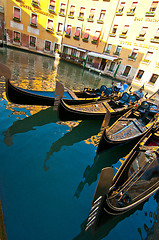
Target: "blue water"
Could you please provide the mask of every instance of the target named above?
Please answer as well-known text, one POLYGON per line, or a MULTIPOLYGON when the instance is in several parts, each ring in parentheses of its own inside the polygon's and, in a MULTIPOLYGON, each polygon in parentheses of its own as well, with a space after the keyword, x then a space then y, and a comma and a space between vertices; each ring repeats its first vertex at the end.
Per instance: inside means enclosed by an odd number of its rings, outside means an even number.
MULTIPOLYGON (((121 163, 119 159, 127 154, 133 145, 129 144, 123 146, 108 150, 99 155, 96 155, 96 147, 94 143, 103 121, 98 121, 60 122, 52 107, 26 106, 11 103, 7 101, 5 94, 5 84, 3 80, 0 83, 1 90, 0 107, 0 147, 1 151, 0 164, 0 194, 6 231, 8 240, 45 240, 49 240, 56 239, 60 240, 91 239, 119 239, 123 240, 146 239, 148 234, 148 230, 152 228, 155 220, 154 215, 157 211, 157 202, 154 195, 142 206, 133 213, 123 218, 115 219, 103 225, 99 231, 93 235, 91 231, 85 233, 84 230, 101 169, 108 166, 112 166, 115 171, 120 167, 121 163)), ((11 49, 0 49, 0 61, 6 64, 10 67, 12 74, 12 79, 16 85, 30 89, 35 88, 38 90, 50 90, 50 85, 53 86, 56 79, 60 80, 68 87, 72 86, 80 89, 85 86, 96 87, 104 83, 111 86, 112 80, 87 71, 82 72, 82 68, 63 62, 56 64, 52 58, 27 53, 11 49)))

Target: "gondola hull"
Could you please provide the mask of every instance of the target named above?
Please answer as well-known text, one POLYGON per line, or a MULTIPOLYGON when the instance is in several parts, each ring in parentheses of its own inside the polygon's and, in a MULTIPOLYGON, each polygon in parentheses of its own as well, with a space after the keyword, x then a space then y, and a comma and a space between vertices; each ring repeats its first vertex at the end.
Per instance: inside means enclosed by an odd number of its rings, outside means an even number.
POLYGON ((107 219, 110 217, 117 216, 125 214, 134 210, 147 200, 155 193, 159 190, 159 123, 156 123, 153 128, 148 130, 143 136, 135 145, 126 157, 124 157, 124 161, 119 169, 116 174, 112 178, 112 173, 113 169, 111 168, 102 169, 101 173, 95 193, 92 204, 92 209, 96 209, 95 213, 90 212, 86 227, 86 231, 91 227, 96 230, 102 221, 107 215, 107 219), (104 173, 109 177, 105 178, 104 173))
MULTIPOLYGON (((6 80, 6 92, 7 98, 10 102, 18 104, 31 105, 36 105, 53 106, 55 102, 55 91, 41 91, 29 90, 14 86, 11 82, 9 78, 7 79, 6 80)), ((100 96, 94 93, 93 95, 93 90, 89 90, 87 93, 85 90, 81 91, 72 91, 68 89, 65 88, 64 91, 62 98, 68 100, 75 100, 76 104, 80 104, 86 102, 91 102, 98 99, 106 99, 109 97, 107 96, 100 96)), ((94 92, 96 91, 98 90, 94 90, 94 92)))
POLYGON ((99 153, 108 148, 111 147, 128 142, 128 141, 137 140, 143 136, 148 130, 152 128, 155 123, 159 121, 158 113, 157 115, 158 110, 150 110, 152 106, 157 108, 158 102, 158 92, 154 94, 151 97, 145 101, 143 101, 137 106, 132 109, 131 109, 118 119, 113 125, 106 129, 107 128, 104 129, 100 140, 98 145, 97 152, 99 153), (145 105, 147 108, 147 112, 144 108, 145 105), (157 96, 157 100, 155 100, 156 95, 157 96), (156 101, 156 105, 155 106, 154 101, 156 101))
POLYGON ((113 98, 115 102, 119 100, 119 96, 112 97, 110 96, 109 95, 108 99, 104 100, 99 99, 99 100, 88 103, 81 102, 77 103, 76 101, 72 101, 63 99, 60 100, 60 103, 58 107, 58 116, 61 121, 83 120, 100 119, 104 119, 104 117, 107 111, 110 111, 111 115, 111 117, 117 117, 122 115, 134 106, 132 105, 123 105, 115 108, 111 107, 111 103, 113 98))

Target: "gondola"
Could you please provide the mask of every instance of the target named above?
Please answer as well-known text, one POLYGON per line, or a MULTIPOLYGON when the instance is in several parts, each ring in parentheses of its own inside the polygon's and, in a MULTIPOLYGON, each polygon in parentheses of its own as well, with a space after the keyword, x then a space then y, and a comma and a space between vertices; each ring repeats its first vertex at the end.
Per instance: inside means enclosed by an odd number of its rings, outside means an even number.
POLYGON ((131 140, 136 140, 145 134, 148 130, 152 128, 156 121, 159 121, 158 113, 159 99, 159 91, 158 91, 145 100, 141 101, 138 105, 131 109, 114 122, 114 124, 109 127, 104 129, 103 133, 98 145, 97 151, 98 153, 108 148, 116 145, 119 144, 125 143, 131 140))
POLYGON ((81 120, 98 119, 103 119, 108 109, 110 112, 112 117, 115 117, 120 116, 130 109, 137 103, 139 99, 136 95, 132 93, 124 92, 124 93, 117 96, 114 96, 104 100, 102 99, 97 100, 89 103, 77 104, 77 102, 63 99, 60 100, 60 103, 58 107, 58 116, 61 121, 81 120))
POLYGON ((133 210, 142 203, 143 203, 152 195, 159 189, 159 124, 156 124, 153 129, 149 129, 147 133, 143 136, 124 159, 125 159, 123 163, 114 176, 114 171, 111 167, 109 168, 102 169, 101 173, 92 203, 92 208, 89 215, 86 227, 87 231, 91 226, 96 228, 105 216, 109 217, 124 214, 129 211, 133 210))
POLYGON ((56 98, 56 96, 60 96, 64 99, 74 100, 74 102, 78 102, 81 103, 86 102, 90 102, 96 99, 106 99, 110 97, 110 95, 113 95, 118 93, 118 89, 111 88, 107 88, 104 84, 98 89, 88 89, 88 88, 83 90, 71 91, 70 89, 64 88, 63 84, 61 84, 57 81, 56 87, 55 91, 39 91, 24 89, 16 86, 9 80, 11 79, 7 79, 6 82, 6 91, 7 97, 10 102, 18 104, 31 105, 38 105, 53 106, 56 98), (108 91, 111 94, 107 94, 108 91), (58 87, 57 89, 57 85, 58 83, 58 87))

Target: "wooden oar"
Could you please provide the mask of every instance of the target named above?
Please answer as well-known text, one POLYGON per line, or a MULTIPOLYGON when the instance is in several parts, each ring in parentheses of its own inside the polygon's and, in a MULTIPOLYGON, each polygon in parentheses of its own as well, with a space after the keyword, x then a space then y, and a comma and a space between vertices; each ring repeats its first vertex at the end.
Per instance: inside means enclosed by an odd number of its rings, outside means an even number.
POLYGON ((10 79, 11 77, 11 72, 9 68, 5 65, 1 63, 0 64, 0 77, 3 76, 7 79, 10 79))
POLYGON ((56 81, 55 97, 54 101, 54 105, 53 110, 57 110, 60 100, 63 96, 64 92, 64 88, 63 84, 58 81, 56 81))
POLYGON ((108 125, 111 117, 111 114, 109 110, 108 109, 105 115, 104 119, 102 123, 100 131, 102 131, 106 128, 107 128, 108 125))
POLYGON ((114 176, 114 172, 113 168, 109 167, 105 168, 103 168, 101 172, 97 187, 93 198, 92 204, 94 203, 96 199, 98 199, 99 196, 102 196, 108 193, 109 189, 112 184, 112 181, 114 176))

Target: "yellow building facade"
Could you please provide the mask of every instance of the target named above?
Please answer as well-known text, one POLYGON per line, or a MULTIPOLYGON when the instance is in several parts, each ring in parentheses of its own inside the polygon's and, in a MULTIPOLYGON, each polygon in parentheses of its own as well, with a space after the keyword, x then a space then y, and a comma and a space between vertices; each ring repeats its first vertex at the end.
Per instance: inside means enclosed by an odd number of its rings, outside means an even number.
POLYGON ((155 1, 149 0, 145 1, 141 0, 136 1, 130 0, 123 1, 119 0, 83 0, 79 1, 71 0, 56 1, 52 0, 6 0, 5 13, 6 45, 19 47, 27 50, 49 55, 54 57, 57 51, 61 52, 61 57, 68 61, 73 61, 101 74, 110 76, 133 84, 138 87, 143 86, 150 91, 156 91, 159 87, 159 62, 158 58, 159 46, 159 1, 155 1))

